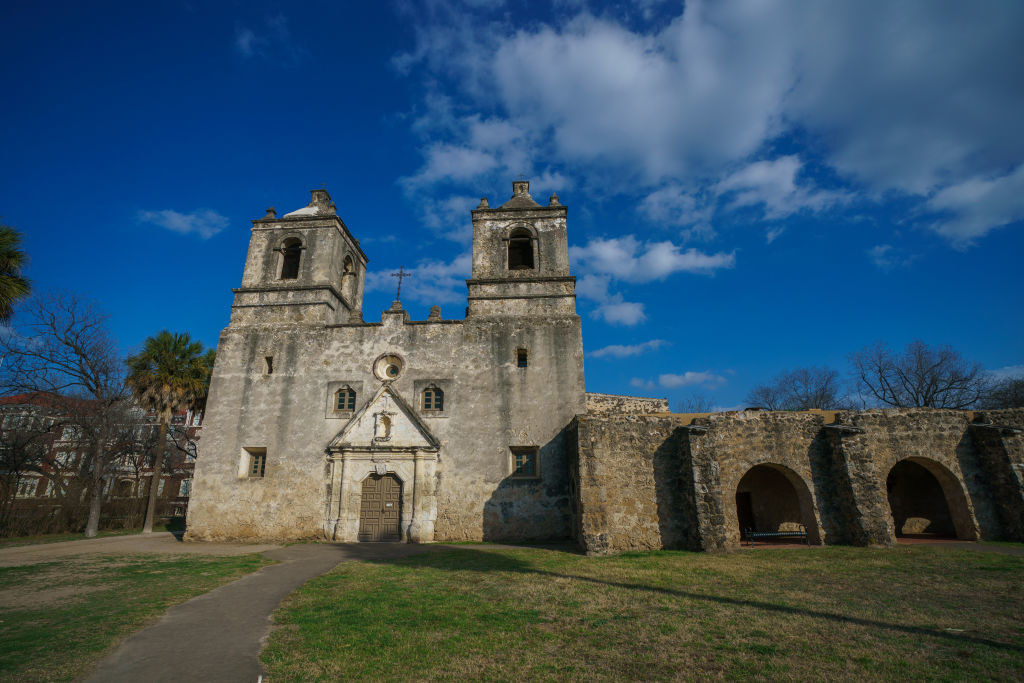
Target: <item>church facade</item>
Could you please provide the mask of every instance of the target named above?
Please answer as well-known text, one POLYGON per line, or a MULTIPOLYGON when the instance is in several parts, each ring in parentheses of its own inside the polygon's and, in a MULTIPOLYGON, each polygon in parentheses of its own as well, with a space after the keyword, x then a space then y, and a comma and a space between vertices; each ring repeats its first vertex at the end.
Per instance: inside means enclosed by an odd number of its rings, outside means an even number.
POLYGON ((809 544, 887 545, 904 536, 1024 540, 1024 409, 979 412, 926 409, 783 412, 751 410, 689 415, 671 414, 666 400, 585 393, 581 326, 568 259, 567 210, 553 194, 545 206, 532 199, 527 181, 518 181, 508 202, 492 209, 485 198, 473 212, 472 266, 465 317, 446 320, 435 306, 426 320, 411 320, 398 299, 376 320, 366 321, 362 304, 367 258, 324 190, 314 190, 309 205, 279 218, 273 210, 254 221, 241 286, 235 291, 230 322, 220 337, 189 508, 187 539, 316 539, 339 541, 514 541, 574 539, 588 554, 666 548, 725 550, 765 535, 803 538, 809 544))
POLYGON ((566 209, 554 194, 544 207, 531 198, 527 181, 515 182, 511 199, 495 209, 484 200, 473 213, 473 259, 465 319, 447 320, 435 306, 427 320, 411 320, 398 299, 377 321, 364 321, 362 302, 367 258, 324 190, 314 190, 309 206, 278 218, 274 212, 254 222, 241 286, 236 290, 230 323, 221 335, 204 426, 205 433, 189 513, 189 538, 325 538, 333 540, 519 540, 569 537, 570 529, 567 426, 585 409, 581 324, 575 310, 574 279, 569 270, 566 209))

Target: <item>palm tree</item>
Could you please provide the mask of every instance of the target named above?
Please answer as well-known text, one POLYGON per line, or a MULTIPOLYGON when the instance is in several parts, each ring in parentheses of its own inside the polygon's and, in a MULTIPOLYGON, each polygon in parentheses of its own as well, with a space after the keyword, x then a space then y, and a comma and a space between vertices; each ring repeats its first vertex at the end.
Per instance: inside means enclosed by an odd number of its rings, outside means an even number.
POLYGON ((168 428, 174 413, 185 409, 198 407, 204 402, 211 370, 210 355, 204 353, 202 343, 192 340, 187 333, 176 334, 166 330, 146 339, 141 352, 127 359, 129 373, 126 382, 138 402, 144 407, 155 412, 159 421, 157 446, 143 533, 151 533, 154 519, 168 428))
POLYGON ((5 225, 0 225, 0 322, 9 320, 13 312, 13 305, 15 301, 26 296, 30 289, 30 282, 21 275, 21 269, 25 266, 27 259, 26 254, 21 249, 21 234, 15 229, 5 225))

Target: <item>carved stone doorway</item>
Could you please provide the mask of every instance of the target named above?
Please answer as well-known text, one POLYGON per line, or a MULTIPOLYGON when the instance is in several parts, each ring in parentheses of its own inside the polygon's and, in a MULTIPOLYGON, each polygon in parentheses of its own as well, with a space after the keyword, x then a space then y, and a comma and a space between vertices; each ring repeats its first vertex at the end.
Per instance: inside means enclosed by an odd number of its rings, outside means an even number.
POLYGON ((358 540, 371 542, 394 541, 401 540, 400 526, 401 512, 401 482, 392 474, 380 475, 371 473, 362 483, 358 540))

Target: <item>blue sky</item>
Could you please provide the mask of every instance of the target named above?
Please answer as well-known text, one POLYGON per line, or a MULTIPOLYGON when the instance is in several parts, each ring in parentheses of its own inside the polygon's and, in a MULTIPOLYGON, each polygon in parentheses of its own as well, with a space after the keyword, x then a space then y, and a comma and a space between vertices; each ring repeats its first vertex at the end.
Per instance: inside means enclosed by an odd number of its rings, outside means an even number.
POLYGON ((464 312, 471 209, 483 195, 502 202, 521 173, 541 201, 555 191, 569 208, 569 234, 584 332, 588 390, 682 398, 700 392, 721 407, 738 406, 751 386, 798 366, 827 365, 846 371, 846 355, 872 342, 949 344, 996 373, 1024 373, 1024 278, 1020 265, 1024 228, 1024 4, 1017 2, 754 2, 602 4, 564 0, 542 9, 536 2, 430 1, 413 3, 76 3, 4 3, 0 10, 0 72, 5 105, 0 108, 0 218, 24 232, 35 288, 76 290, 100 300, 125 351, 161 329, 186 330, 212 346, 228 319, 232 288, 239 284, 251 220, 273 204, 282 213, 307 204, 309 189, 325 185, 371 260, 365 315, 371 321, 394 297, 390 272, 402 264, 416 273, 403 287, 406 306, 419 319, 436 303, 453 319, 464 312))

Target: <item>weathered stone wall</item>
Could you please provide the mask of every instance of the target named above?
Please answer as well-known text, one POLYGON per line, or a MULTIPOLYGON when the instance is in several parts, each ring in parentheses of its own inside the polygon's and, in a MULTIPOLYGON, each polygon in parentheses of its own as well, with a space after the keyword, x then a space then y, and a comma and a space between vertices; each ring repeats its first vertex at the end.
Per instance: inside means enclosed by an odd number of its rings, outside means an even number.
POLYGON ((629 550, 692 547, 694 543, 693 512, 686 495, 687 487, 681 479, 680 454, 684 432, 678 419, 670 417, 639 416, 595 417, 587 415, 577 418, 574 427, 579 456, 573 467, 573 487, 577 493, 574 509, 574 526, 580 546, 589 553, 608 553, 629 550))
POLYGON ((812 543, 892 544, 898 532, 915 533, 902 515, 909 505, 934 517, 935 527, 918 531, 940 532, 951 525, 959 538, 1024 538, 1024 411, 998 411, 976 416, 972 412, 924 409, 898 409, 855 412, 732 412, 695 417, 667 416, 589 416, 578 418, 576 537, 588 552, 601 553, 661 547, 687 547, 713 550, 738 546, 741 537, 736 493, 750 493, 761 531, 804 524, 812 543), (911 492, 895 477, 896 494, 906 502, 897 505, 901 528, 897 530, 886 480, 899 463, 914 463, 917 478, 929 480, 911 492), (781 493, 790 497, 783 501, 764 501, 781 493), (941 490, 942 499, 926 496, 941 490))
POLYGON ((586 392, 586 410, 589 415, 609 416, 662 413, 669 413, 669 399, 659 398, 649 398, 586 392))

